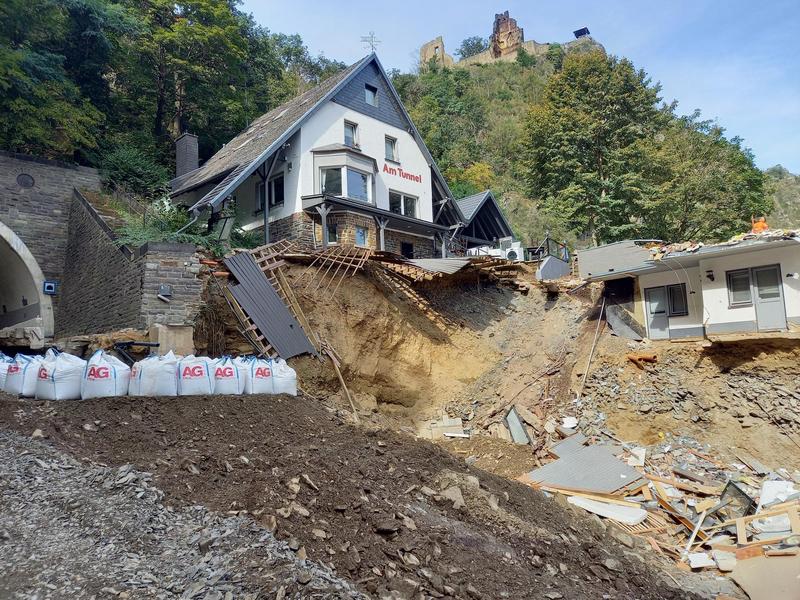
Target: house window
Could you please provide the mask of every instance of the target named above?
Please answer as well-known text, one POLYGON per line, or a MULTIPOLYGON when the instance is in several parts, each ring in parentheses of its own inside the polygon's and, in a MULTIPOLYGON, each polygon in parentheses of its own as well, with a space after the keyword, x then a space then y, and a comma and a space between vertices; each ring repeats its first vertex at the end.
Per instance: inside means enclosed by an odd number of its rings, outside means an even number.
POLYGON ((684 316, 688 315, 688 305, 685 284, 681 283, 667 286, 669 316, 684 316))
POLYGON ((346 194, 348 198, 356 199, 366 202, 370 202, 370 175, 348 168, 347 169, 347 189, 346 194))
MULTIPOLYGON (((269 206, 272 208, 284 205, 284 177, 282 173, 269 181, 269 206)), ((263 200, 261 205, 263 208, 263 200)))
POLYGON ((328 243, 338 243, 337 225, 336 223, 327 223, 328 239, 328 243))
POLYGON ((327 168, 321 169, 321 193, 336 196, 343 196, 342 179, 342 169, 338 167, 336 168, 327 168))
POLYGON ((413 218, 418 218, 417 212, 418 198, 398 192, 390 191, 389 198, 390 211, 394 213, 399 214, 413 218))
POLYGON ((385 136, 385 159, 391 161, 398 162, 397 153, 397 140, 394 138, 389 136, 385 136))
POLYGON ((256 187, 256 209, 254 212, 255 215, 262 213, 264 210, 266 195, 266 184, 262 181, 258 181, 256 187))
POLYGON ((366 103, 373 106, 377 106, 377 87, 373 86, 369 84, 365 84, 365 99, 366 103))
POLYGON ((344 126, 344 144, 349 147, 358 147, 357 132, 357 124, 345 121, 344 126))
POLYGON ((355 231, 355 244, 358 246, 367 246, 367 239, 368 235, 367 228, 359 226, 356 226, 355 231))
POLYGON ((414 251, 413 244, 409 242, 401 242, 401 252, 402 256, 410 259, 414 259, 414 251))
POLYGON ((744 306, 752 303, 750 272, 749 269, 743 269, 726 272, 726 277, 729 300, 730 307, 744 306))

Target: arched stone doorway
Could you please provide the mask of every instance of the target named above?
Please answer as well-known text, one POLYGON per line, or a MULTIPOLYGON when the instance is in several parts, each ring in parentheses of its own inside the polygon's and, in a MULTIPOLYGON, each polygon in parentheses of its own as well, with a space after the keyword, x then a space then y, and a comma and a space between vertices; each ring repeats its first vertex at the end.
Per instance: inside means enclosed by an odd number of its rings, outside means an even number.
POLYGON ((54 335, 54 318, 51 297, 43 293, 44 275, 37 261, 23 242, 8 226, 0 221, 0 345, 5 341, 17 345, 25 342, 33 348, 40 347, 54 335))

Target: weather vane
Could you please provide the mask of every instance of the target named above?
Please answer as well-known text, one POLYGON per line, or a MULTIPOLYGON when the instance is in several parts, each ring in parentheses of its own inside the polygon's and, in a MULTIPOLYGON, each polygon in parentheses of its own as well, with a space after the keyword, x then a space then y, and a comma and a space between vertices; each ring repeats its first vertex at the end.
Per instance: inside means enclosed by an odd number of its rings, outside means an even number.
POLYGON ((374 31, 370 31, 368 36, 361 36, 361 41, 364 45, 365 48, 369 48, 373 52, 375 52, 377 45, 382 42, 376 38, 374 31))

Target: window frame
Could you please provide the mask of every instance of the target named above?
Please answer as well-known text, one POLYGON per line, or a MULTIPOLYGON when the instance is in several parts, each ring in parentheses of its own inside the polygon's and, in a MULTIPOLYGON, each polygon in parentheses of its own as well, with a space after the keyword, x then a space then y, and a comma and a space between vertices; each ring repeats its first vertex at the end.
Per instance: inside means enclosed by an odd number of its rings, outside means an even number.
POLYGON ((360 148, 358 136, 359 136, 359 129, 358 124, 352 121, 346 120, 345 119, 343 129, 343 144, 349 148, 360 148), (347 131, 348 127, 352 128, 353 134, 353 141, 352 145, 347 143, 347 131))
POLYGON ((376 107, 378 106, 378 90, 377 86, 365 82, 365 103, 371 106, 376 107), (372 96, 373 102, 370 102, 370 92, 372 96))
POLYGON ((742 269, 736 269, 725 272, 726 282, 726 289, 728 296, 728 307, 729 309, 753 306, 754 295, 753 294, 753 282, 752 271, 749 267, 742 269), (738 275, 747 275, 749 300, 745 301, 734 301, 733 296, 733 290, 731 284, 732 277, 738 275))
POLYGON ((667 317, 673 317, 688 316, 689 312, 689 307, 686 283, 680 283, 678 284, 674 284, 666 285, 667 305, 667 317), (676 311, 673 306, 671 290, 675 288, 680 289, 684 300, 685 309, 681 311, 676 311))
POLYGON ((267 195, 268 203, 270 210, 274 208, 285 206, 285 198, 286 192, 285 185, 286 183, 285 174, 282 172, 271 177, 268 182, 267 195), (283 179, 283 196, 280 203, 274 202, 275 194, 274 190, 275 182, 279 179, 283 179))
POLYGON ((319 167, 319 184, 320 194, 326 194, 352 200, 366 204, 375 204, 373 187, 374 183, 374 178, 372 173, 344 165, 339 166, 329 166, 319 167), (367 200, 351 196, 347 179, 349 170, 366 177, 367 200), (323 188, 323 171, 328 170, 337 170, 340 172, 341 192, 338 196, 330 192, 325 192, 323 188))
POLYGON ((340 179, 340 192, 338 196, 342 197, 346 197, 346 182, 342 176, 342 169, 345 168, 341 166, 319 167, 319 188, 321 194, 328 194, 336 197, 338 195, 330 192, 326 192, 324 188, 324 179, 323 173, 326 171, 338 170, 340 179))
POLYGON ((326 226, 328 231, 328 245, 338 245, 338 222, 326 222, 326 226), (331 229, 333 229, 333 238, 331 238, 331 229))
POLYGON ((419 214, 419 197, 396 190, 389 189, 389 208, 390 212, 411 218, 419 219, 418 212, 419 214), (400 195, 400 204, 401 212, 396 212, 391 209, 391 198, 392 194, 400 195), (415 211, 415 215, 406 215, 406 199, 410 199, 414 201, 415 211))
POLYGON ((359 225, 355 225, 354 232, 354 242, 355 246, 362 247, 369 247, 369 229, 365 226, 359 225), (359 230, 363 230, 364 234, 364 241, 362 245, 358 241, 358 236, 359 230))
POLYGON ((385 135, 385 160, 395 163, 399 163, 399 157, 397 147, 398 143, 398 139, 393 136, 385 135), (392 156, 386 156, 386 146, 388 142, 391 142, 392 152, 392 156))
POLYGON ((254 215, 258 215, 262 214, 268 201, 267 182, 260 180, 256 182, 255 197, 255 209, 253 213, 254 215))

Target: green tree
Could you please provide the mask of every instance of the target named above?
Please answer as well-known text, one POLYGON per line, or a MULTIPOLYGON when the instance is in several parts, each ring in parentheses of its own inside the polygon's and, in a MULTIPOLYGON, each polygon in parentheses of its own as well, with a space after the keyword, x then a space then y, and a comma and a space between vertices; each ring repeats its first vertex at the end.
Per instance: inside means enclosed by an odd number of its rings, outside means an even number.
POLYGON ((556 71, 561 70, 565 54, 564 48, 559 43, 553 43, 549 45, 546 55, 547 60, 551 62, 556 71))
POLYGON ((638 231, 640 236, 675 241, 689 240, 720 241, 750 229, 751 217, 765 215, 772 211, 772 201, 765 197, 764 174, 754 166, 752 154, 742 147, 739 139, 725 139, 722 128, 710 121, 699 121, 697 112, 694 116, 674 120, 666 129, 642 141, 644 148, 641 170, 650 189, 641 206, 638 231))
POLYGON ((561 217, 572 231, 589 235, 595 242, 615 240, 631 235, 637 227, 633 218, 642 199, 644 180, 631 165, 640 164, 641 147, 638 142, 658 130, 666 115, 658 109, 658 86, 653 86, 644 71, 637 71, 629 61, 607 56, 600 51, 566 56, 562 70, 548 81, 542 103, 532 108, 527 119, 520 162, 531 196, 538 199, 544 212, 561 217))
POLYGON ((489 45, 487 40, 480 36, 472 36, 463 40, 455 53, 462 59, 476 55, 488 49, 489 45))

